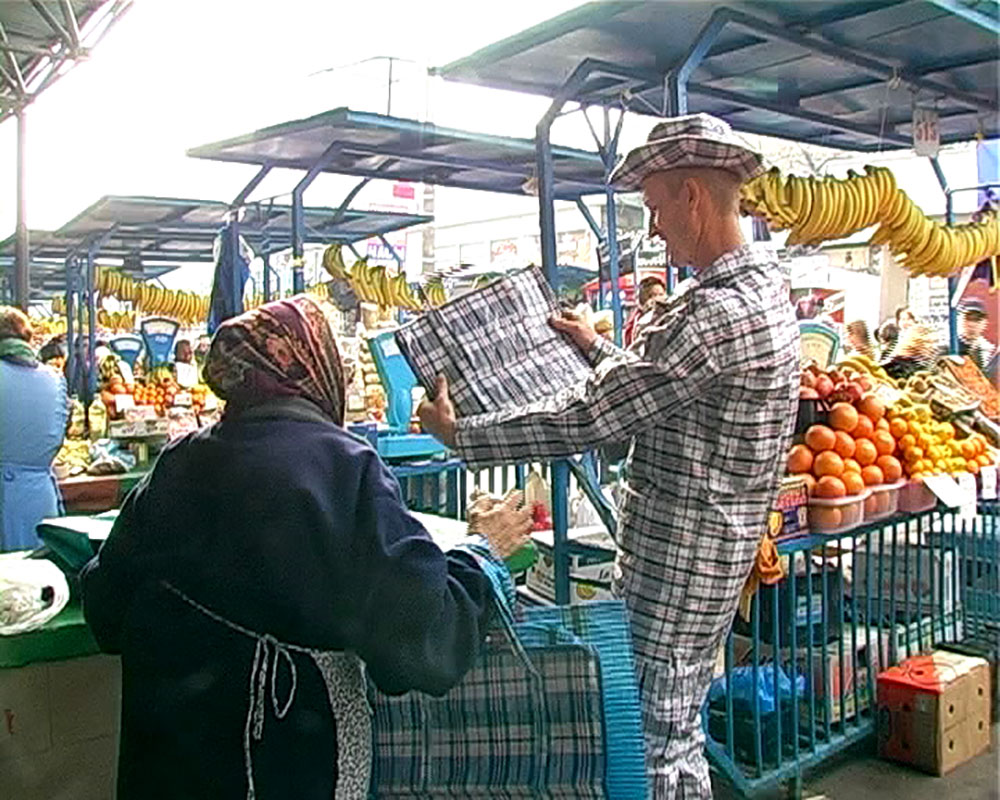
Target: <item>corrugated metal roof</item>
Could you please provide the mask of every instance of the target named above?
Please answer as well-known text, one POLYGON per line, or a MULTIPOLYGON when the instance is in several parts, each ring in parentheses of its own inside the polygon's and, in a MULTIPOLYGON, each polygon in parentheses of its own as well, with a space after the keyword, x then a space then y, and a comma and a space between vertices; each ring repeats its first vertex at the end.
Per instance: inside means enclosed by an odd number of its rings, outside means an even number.
MULTIPOLYGON (((503 137, 439 127, 429 123, 339 108, 302 120, 288 122, 228 140, 193 148, 187 154, 193 157, 307 171, 320 164, 324 172, 517 194, 532 193, 536 153, 534 140, 503 137)), ((604 192, 604 165, 598 153, 562 147, 553 147, 556 197, 574 199, 587 194, 604 192)))
POLYGON ((628 78, 597 74, 569 99, 587 104, 624 106, 637 113, 666 115, 665 76, 682 64, 711 20, 727 21, 690 78, 688 110, 722 116, 739 130, 832 147, 867 151, 910 146, 912 103, 925 103, 938 109, 943 143, 1000 135, 998 120, 1000 61, 1000 8, 994 0, 856 0, 847 2, 772 0, 738 0, 728 3, 663 0, 659 2, 592 2, 433 71, 444 78, 554 97, 583 59, 595 59, 632 72, 628 78))

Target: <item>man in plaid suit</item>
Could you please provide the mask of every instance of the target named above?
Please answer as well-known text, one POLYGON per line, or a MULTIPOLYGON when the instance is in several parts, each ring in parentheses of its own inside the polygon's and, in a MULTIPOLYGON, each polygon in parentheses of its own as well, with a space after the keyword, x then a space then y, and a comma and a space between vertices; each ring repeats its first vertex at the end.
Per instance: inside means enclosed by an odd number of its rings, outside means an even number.
POLYGON ((641 189, 651 214, 651 231, 663 238, 674 265, 695 267, 696 275, 656 305, 650 321, 628 352, 619 350, 578 321, 561 319, 551 321, 588 355, 595 370, 583 384, 524 407, 457 419, 442 378, 433 400, 419 409, 425 428, 456 449, 472 467, 535 458, 558 458, 617 441, 631 440, 614 579, 615 589, 629 607, 644 710, 648 770, 655 800, 712 797, 700 718, 719 648, 728 631, 766 523, 792 433, 797 409, 799 358, 797 323, 777 264, 744 243, 739 222, 739 185, 761 170, 761 158, 734 139, 727 123, 703 114, 664 121, 653 130, 646 144, 630 152, 611 178, 618 189, 641 189))

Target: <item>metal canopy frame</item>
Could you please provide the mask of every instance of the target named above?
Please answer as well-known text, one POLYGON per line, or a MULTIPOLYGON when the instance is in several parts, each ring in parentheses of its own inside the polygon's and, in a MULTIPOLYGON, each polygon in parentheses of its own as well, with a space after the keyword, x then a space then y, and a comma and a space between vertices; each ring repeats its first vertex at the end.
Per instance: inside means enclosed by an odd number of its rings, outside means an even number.
MULTIPOLYGON (((137 280, 152 280, 183 264, 212 262, 215 241, 224 226, 238 219, 239 232, 264 260, 267 271, 269 255, 290 248, 292 207, 271 201, 246 203, 236 207, 225 202, 139 196, 104 196, 54 232, 34 232, 35 252, 43 287, 66 293, 67 317, 72 316, 74 307, 87 307, 91 324, 88 333, 90 352, 94 351, 96 309, 95 270, 98 257, 122 259, 122 269, 137 280), (60 282, 55 274, 61 267, 64 278, 60 282)), ((311 244, 338 242, 349 245, 376 235, 383 239, 389 233, 431 221, 431 216, 321 207, 302 208, 303 239, 311 244)), ((0 259, 9 256, 16 248, 16 235, 0 242, 0 259)), ((94 391, 94 365, 89 363, 88 391, 94 391)), ((68 322, 69 349, 75 357, 72 322, 68 322)), ((266 280, 268 295, 270 274, 266 280)))
MULTIPOLYGON (((193 157, 257 165, 259 170, 233 202, 243 202, 273 168, 287 168, 305 173, 292 192, 292 241, 296 292, 302 290, 302 207, 304 191, 323 172, 354 176, 361 179, 344 201, 342 208, 372 179, 387 179, 514 194, 533 194, 539 181, 534 140, 495 136, 440 127, 419 121, 338 108, 303 120, 288 122, 224 141, 197 147, 187 151, 193 157)), ((553 198, 575 201, 581 206, 583 196, 606 192, 606 160, 598 153, 562 147, 549 148, 547 184, 553 198)))
MULTIPOLYGON (((704 111, 728 119, 736 130, 863 152, 911 146, 905 130, 912 109, 891 117, 887 90, 899 86, 910 86, 913 101, 926 98, 939 108, 943 144, 1000 134, 998 93, 1000 89, 1000 9, 995 1, 966 3, 959 0, 870 0, 802 3, 783 0, 735 0, 731 3, 674 1, 590 3, 431 72, 445 78, 551 97, 551 105, 536 127, 542 254, 547 275, 553 275, 556 260, 551 125, 570 101, 586 116, 589 106, 603 108, 606 134, 598 146, 609 172, 617 157, 618 128, 612 135, 608 121, 611 108, 662 117, 704 111), (882 34, 865 47, 852 32, 873 30, 873 19, 881 19, 882 34), (863 117, 875 108, 877 125, 863 117), (801 75, 810 76, 805 87, 798 85, 801 75)), ((552 483, 556 603, 569 603, 569 559, 574 549, 568 538, 567 490, 570 462, 552 462, 552 483)), ((608 190, 609 239, 616 331, 621 328, 613 194, 608 190)), ((717 752, 732 781, 746 791, 753 782, 717 752)), ((930 160, 950 206, 952 194, 937 159, 930 160)), ((955 328, 953 300, 951 327, 954 348, 955 328)))
POLYGON ((30 2, 0 2, 0 123, 12 116, 17 118, 17 217, 14 279, 16 303, 26 309, 30 295, 29 249, 30 239, 26 219, 25 182, 26 109, 41 93, 69 71, 77 62, 88 59, 91 52, 131 7, 133 0, 30 0, 30 2))

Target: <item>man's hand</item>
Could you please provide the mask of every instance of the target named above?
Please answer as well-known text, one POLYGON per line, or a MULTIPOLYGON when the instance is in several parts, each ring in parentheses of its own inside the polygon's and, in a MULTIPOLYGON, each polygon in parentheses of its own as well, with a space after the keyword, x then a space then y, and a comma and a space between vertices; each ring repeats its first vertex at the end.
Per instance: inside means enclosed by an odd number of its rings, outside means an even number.
POLYGON ((530 509, 520 507, 524 497, 520 491, 510 492, 503 501, 490 497, 480 502, 475 514, 470 514, 470 529, 486 537, 493 552, 501 558, 508 558, 516 552, 529 540, 532 527, 532 514, 530 509))
POLYGON ((448 447, 455 448, 455 430, 456 420, 454 407, 450 399, 447 381, 444 375, 439 375, 435 387, 435 395, 433 401, 424 400, 419 407, 417 413, 424 431, 433 435, 448 447))
POLYGON ((577 346, 585 355, 589 353, 597 339, 598 335, 593 327, 579 319, 573 314, 565 311, 562 316, 550 318, 549 323, 552 328, 570 337, 577 346))

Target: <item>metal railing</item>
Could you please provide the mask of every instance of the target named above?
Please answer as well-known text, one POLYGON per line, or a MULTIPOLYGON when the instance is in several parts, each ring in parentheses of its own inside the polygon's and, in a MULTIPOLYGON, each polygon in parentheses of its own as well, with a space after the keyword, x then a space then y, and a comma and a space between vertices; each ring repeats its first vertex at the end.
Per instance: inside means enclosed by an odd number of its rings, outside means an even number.
POLYGON ((995 504, 983 504, 976 518, 962 521, 955 512, 938 510, 876 522, 842 535, 817 536, 780 543, 778 548, 787 566, 787 577, 775 585, 761 587, 751 606, 748 620, 738 619, 725 643, 704 714, 707 752, 713 765, 748 797, 789 781, 800 794, 803 771, 877 732, 877 673, 906 658, 945 645, 996 632, 1000 618, 1000 535, 995 504))

